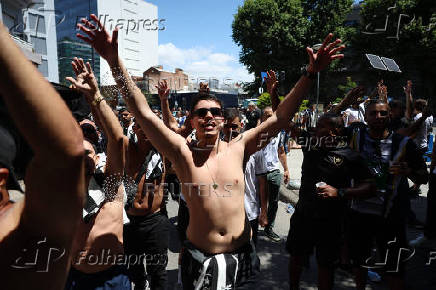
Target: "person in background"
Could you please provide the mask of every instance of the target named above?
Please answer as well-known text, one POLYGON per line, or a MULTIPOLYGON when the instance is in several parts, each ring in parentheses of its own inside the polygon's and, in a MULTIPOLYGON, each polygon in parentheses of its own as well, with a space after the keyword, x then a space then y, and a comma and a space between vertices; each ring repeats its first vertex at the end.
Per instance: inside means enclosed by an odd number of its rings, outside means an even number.
POLYGON ((76 89, 83 93, 91 109, 94 119, 103 129, 108 140, 107 149, 107 159, 104 174, 105 182, 102 189, 96 182, 95 177, 98 158, 95 144, 85 139, 83 145, 86 151, 85 176, 87 193, 86 198, 86 203, 83 210, 83 219, 79 224, 79 229, 74 240, 72 266, 65 288, 66 290, 85 289, 100 289, 100 287, 112 287, 112 289, 131 289, 131 282, 127 274, 127 265, 121 265, 117 264, 115 257, 124 255, 123 238, 123 193, 124 189, 121 178, 124 174, 124 145, 122 141, 124 137, 122 128, 109 105, 101 95, 96 80, 89 63, 84 63, 83 59, 74 58, 72 64, 76 77, 65 78, 72 83, 76 89), (94 263, 94 257, 99 257, 97 263, 94 263))
POLYGON ((249 102, 247 112, 246 111, 247 124, 245 124, 244 131, 257 127, 260 123, 261 113, 259 109, 256 106, 254 102, 249 102))
POLYGON ((340 115, 330 112, 321 116, 313 134, 306 132, 294 127, 292 132, 302 146, 304 157, 302 167, 301 187, 299 193, 299 198, 295 211, 290 220, 290 226, 286 246, 290 254, 289 271, 290 289, 299 289, 300 279, 303 268, 309 266, 309 259, 315 248, 318 267, 318 289, 332 289, 334 282, 334 270, 339 260, 342 242, 344 222, 347 203, 353 198, 358 198, 370 196, 374 189, 372 182, 372 177, 363 159, 359 154, 351 150, 347 145, 343 121, 340 115), (312 141, 317 141, 314 145, 312 141))
POLYGON ((405 289, 404 278, 404 253, 402 249, 407 249, 406 230, 406 223, 410 202, 408 194, 409 188, 407 178, 417 183, 426 183, 428 178, 426 166, 414 142, 408 137, 390 131, 389 126, 390 113, 388 104, 380 99, 368 101, 365 112, 365 117, 368 127, 355 127, 350 133, 350 148, 362 154, 374 178, 376 186, 375 196, 367 199, 352 199, 351 204, 351 209, 347 217, 348 222, 347 239, 354 271, 357 289, 365 289, 368 268, 374 266, 375 261, 370 254, 375 240, 379 257, 388 257, 383 262, 384 276, 387 280, 390 289, 405 289))

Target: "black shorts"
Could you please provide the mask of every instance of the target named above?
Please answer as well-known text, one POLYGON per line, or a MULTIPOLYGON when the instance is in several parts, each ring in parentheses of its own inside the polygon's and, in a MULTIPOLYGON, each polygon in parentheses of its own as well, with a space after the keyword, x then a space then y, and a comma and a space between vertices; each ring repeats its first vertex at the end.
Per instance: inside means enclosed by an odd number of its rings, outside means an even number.
POLYGON ((255 289, 260 271, 260 261, 256 253, 254 245, 252 241, 232 253, 214 254, 209 254, 203 253, 187 240, 185 240, 184 245, 185 248, 182 255, 181 270, 182 282, 184 290, 196 289, 255 289))
POLYGON ((409 249, 406 237, 406 225, 403 218, 399 217, 390 217, 386 219, 380 216, 369 214, 360 213, 355 211, 351 211, 348 217, 347 234, 347 240, 350 252, 350 256, 353 265, 363 267, 369 269, 378 269, 383 270, 388 274, 402 274, 405 262, 413 256, 413 250, 409 249), (377 252, 372 252, 374 247, 377 252))
POLYGON ((115 289, 126 290, 131 289, 131 283, 128 277, 126 267, 124 266, 113 266, 101 272, 93 273, 84 273, 71 267, 66 283, 65 290, 73 290, 112 289, 117 290, 115 289))
POLYGON ((286 247, 291 256, 297 256, 302 257, 305 261, 306 266, 308 266, 309 258, 313 253, 314 249, 316 249, 316 256, 318 264, 325 267, 333 267, 339 262, 340 254, 343 238, 343 215, 336 215, 321 219, 305 216, 300 212, 296 211, 292 216, 290 220, 290 226, 286 244, 286 247))

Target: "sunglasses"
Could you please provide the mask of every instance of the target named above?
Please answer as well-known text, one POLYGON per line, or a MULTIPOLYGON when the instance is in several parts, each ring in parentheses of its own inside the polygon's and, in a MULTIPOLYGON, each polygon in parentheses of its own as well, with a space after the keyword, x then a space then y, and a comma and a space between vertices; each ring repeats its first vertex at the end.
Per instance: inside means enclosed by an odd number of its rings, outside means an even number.
POLYGON ((238 125, 236 124, 226 124, 225 123, 224 128, 237 129, 238 129, 238 125))
POLYGON ((223 116, 222 109, 217 107, 214 107, 210 108, 201 108, 194 111, 192 115, 197 116, 201 118, 204 118, 207 114, 210 111, 214 118, 215 117, 221 117, 223 116))

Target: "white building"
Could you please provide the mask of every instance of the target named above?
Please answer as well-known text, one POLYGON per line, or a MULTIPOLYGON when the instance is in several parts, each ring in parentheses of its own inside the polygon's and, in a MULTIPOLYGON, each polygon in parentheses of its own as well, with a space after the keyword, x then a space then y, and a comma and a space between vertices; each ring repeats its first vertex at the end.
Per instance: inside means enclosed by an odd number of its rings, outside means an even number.
MULTIPOLYGON (((74 2, 70 0, 55 0, 55 4, 56 8, 64 12, 66 19, 63 24, 58 26, 58 42, 69 38, 69 40, 80 41, 75 36, 77 32, 76 25, 82 17, 88 17, 90 13, 96 14, 107 30, 111 33, 117 26, 119 30, 118 42, 119 48, 119 55, 123 60, 128 70, 132 76, 142 77, 143 72, 149 68, 158 64, 158 31, 164 29, 164 22, 158 20, 158 7, 142 0, 75 0, 74 2)), ((99 69, 100 73, 99 77, 101 85, 111 85, 115 84, 109 67, 105 60, 101 57, 94 62, 99 65, 99 69)), ((95 53, 89 58, 95 58, 99 56, 95 53)))
MULTIPOLYGON (((118 39, 120 56, 123 60, 128 70, 132 76, 142 77, 144 71, 149 68, 158 64, 158 33, 159 29, 158 11, 157 6, 141 0, 124 0, 112 1, 98 0, 98 8, 99 16, 105 24, 106 28, 112 31, 117 24, 120 29, 118 39), (122 22, 119 20, 126 20, 122 22)), ((114 83, 113 79, 107 80, 105 84, 105 74, 111 75, 109 67, 106 62, 101 59, 101 81, 102 85, 114 83)))
POLYGON ((0 8, 2 12, 0 19, 9 30, 10 33, 27 57, 36 65, 40 71, 50 82, 59 82, 58 73, 56 35, 56 17, 54 11, 54 5, 53 0, 28 1, 20 0, 0 0, 0 8), (39 4, 32 4, 37 2, 39 4))

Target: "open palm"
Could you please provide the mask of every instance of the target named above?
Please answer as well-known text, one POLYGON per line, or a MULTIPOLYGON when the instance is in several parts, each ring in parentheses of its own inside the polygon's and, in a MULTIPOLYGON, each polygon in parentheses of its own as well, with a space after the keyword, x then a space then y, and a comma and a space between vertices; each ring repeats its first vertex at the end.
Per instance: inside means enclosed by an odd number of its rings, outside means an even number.
POLYGON ((336 54, 345 48, 345 46, 336 46, 342 42, 340 39, 336 39, 335 41, 330 43, 331 40, 334 34, 330 33, 325 39, 322 45, 318 50, 317 53, 314 53, 312 48, 307 47, 306 49, 309 56, 309 65, 307 70, 312 73, 316 73, 321 71, 325 69, 333 60, 342 58, 345 56, 342 54, 336 54))
POLYGON ((74 86, 77 89, 81 92, 88 98, 92 98, 97 94, 98 90, 98 85, 89 62, 84 63, 83 59, 74 58, 72 64, 73 69, 76 75, 76 78, 71 77, 67 77, 66 80, 70 81, 74 86))
POLYGON ((78 33, 76 36, 92 46, 97 52, 101 56, 111 65, 116 63, 118 59, 118 29, 115 29, 112 33, 111 37, 108 32, 97 17, 97 16, 91 13, 90 18, 97 24, 95 25, 90 21, 84 18, 81 19, 82 24, 77 25, 79 29, 88 36, 84 36, 78 33))

